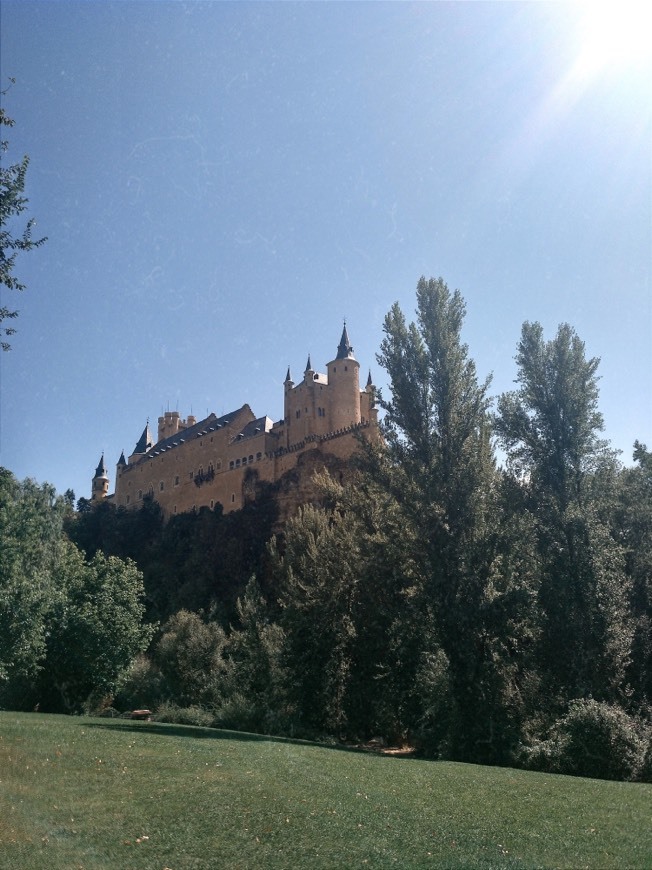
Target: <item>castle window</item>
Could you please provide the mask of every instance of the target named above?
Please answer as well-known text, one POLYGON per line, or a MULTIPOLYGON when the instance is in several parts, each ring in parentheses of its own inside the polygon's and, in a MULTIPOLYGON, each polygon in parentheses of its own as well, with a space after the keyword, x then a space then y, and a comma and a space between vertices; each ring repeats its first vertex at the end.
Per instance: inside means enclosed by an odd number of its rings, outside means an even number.
POLYGON ((344 368, 345 372, 348 371, 348 366, 344 365, 346 366, 344 368))
POLYGON ((247 463, 247 457, 243 457, 242 460, 242 465, 246 465, 247 463))
POLYGON ((231 500, 232 503, 235 503, 235 495, 236 494, 232 493, 231 500))
POLYGON ((174 485, 177 486, 179 485, 180 480, 178 474, 175 478, 174 485))
POLYGON ((301 414, 300 410, 297 410, 296 413, 296 418, 299 419, 300 417, 300 412, 301 414))
POLYGON ((210 508, 213 509, 214 507, 214 501, 212 498, 210 501, 210 508))
POLYGON ((235 464, 233 460, 232 459, 229 463, 229 468, 232 469, 235 467, 235 464))
POLYGON ((253 462, 254 458, 253 454, 248 457, 248 460, 250 463, 253 462))
POLYGON ((176 514, 177 512, 177 507, 175 504, 173 508, 173 513, 176 514))
POLYGON ((239 467, 241 463, 241 461, 242 460, 238 459, 236 461, 236 467, 239 467))
POLYGON ((128 505, 130 501, 130 497, 128 494, 126 498, 126 502, 128 505))
POLYGON ((262 453, 260 452, 259 451, 256 455, 256 459, 259 460, 263 459, 262 458, 262 453))
POLYGON ((164 490, 164 482, 162 481, 160 481, 159 486, 159 490, 162 491, 164 490))

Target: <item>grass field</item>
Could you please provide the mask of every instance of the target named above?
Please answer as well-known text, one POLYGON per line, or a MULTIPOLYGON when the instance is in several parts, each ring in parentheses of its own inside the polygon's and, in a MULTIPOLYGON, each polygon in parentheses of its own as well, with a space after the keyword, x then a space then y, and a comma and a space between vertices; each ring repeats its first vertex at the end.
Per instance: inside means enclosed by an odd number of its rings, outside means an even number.
POLYGON ((183 868, 516 867, 652 868, 652 786, 555 776, 514 770, 381 756, 245 734, 169 725, 0 712, 0 867, 20 870, 92 868, 179 870, 183 868))

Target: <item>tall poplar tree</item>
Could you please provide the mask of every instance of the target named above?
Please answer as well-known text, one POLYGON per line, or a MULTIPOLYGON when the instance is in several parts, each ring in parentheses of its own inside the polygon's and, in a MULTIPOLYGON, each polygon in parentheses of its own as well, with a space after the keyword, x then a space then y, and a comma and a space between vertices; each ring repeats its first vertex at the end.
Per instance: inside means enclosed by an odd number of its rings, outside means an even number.
POLYGON ((554 339, 545 342, 540 323, 524 323, 516 357, 518 390, 500 396, 495 424, 497 433, 506 451, 511 472, 527 494, 529 510, 536 519, 538 546, 541 569, 539 598, 543 616, 540 639, 540 663, 549 694, 562 704, 570 698, 593 696, 601 700, 617 700, 621 692, 631 644, 631 628, 628 616, 623 550, 615 542, 593 496, 595 475, 602 465, 615 461, 605 442, 598 437, 604 421, 598 409, 597 358, 586 359, 584 344, 569 325, 561 324, 554 339))
POLYGON ((488 378, 481 383, 461 335, 466 306, 459 291, 451 292, 442 279, 421 278, 417 284, 417 322, 408 324, 397 303, 386 316, 379 361, 390 377, 390 396, 378 399, 385 412, 383 429, 389 460, 385 483, 394 493, 416 544, 415 562, 420 565, 422 603, 434 623, 436 640, 448 660, 450 690, 454 708, 449 740, 451 754, 460 759, 495 760, 504 758, 509 740, 504 721, 507 671, 502 667, 502 652, 497 646, 496 611, 507 604, 506 591, 496 579, 496 556, 491 528, 496 475, 490 440, 488 378))

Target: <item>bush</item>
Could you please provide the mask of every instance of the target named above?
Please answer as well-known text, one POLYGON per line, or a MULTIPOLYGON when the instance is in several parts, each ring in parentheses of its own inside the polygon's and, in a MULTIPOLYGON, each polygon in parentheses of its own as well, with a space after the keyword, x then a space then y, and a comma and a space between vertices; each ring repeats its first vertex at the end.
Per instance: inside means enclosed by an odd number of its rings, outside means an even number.
POLYGON ((145 707, 153 709, 160 704, 165 696, 165 689, 164 680, 160 670, 146 655, 139 655, 122 678, 113 701, 114 706, 122 710, 131 710, 145 707))
POLYGON ((639 780, 648 783, 652 783, 652 732, 648 737, 647 745, 641 769, 639 773, 639 780))
POLYGON ((166 702, 158 707, 152 719, 158 722, 169 723, 202 727, 212 727, 214 723, 214 717, 212 713, 198 706, 180 707, 172 703, 166 702))
POLYGON ((215 722, 217 727, 231 730, 264 733, 265 729, 263 719, 255 703, 239 692, 235 692, 223 701, 215 711, 215 722))
POLYGON ((527 767, 550 772, 614 780, 635 780, 643 768, 646 740, 644 725, 628 715, 620 707, 590 699, 571 701, 566 715, 556 721, 547 740, 537 741, 523 751, 523 759, 527 767))

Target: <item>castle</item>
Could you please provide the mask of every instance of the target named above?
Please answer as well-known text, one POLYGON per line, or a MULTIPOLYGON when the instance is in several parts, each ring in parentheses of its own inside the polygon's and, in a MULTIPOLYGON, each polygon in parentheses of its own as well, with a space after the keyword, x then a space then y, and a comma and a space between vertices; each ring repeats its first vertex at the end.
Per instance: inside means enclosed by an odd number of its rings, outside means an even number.
POLYGON ((138 508, 147 494, 159 503, 166 517, 220 504, 225 512, 236 510, 255 497, 261 483, 275 484, 282 515, 287 517, 297 505, 310 500, 312 474, 319 468, 342 471, 358 445, 358 433, 376 438, 378 426, 371 375, 362 391, 359 382, 359 362, 355 359, 345 323, 335 359, 328 363, 326 375, 313 370, 309 356, 302 380, 295 385, 288 368, 284 384, 284 418, 275 423, 267 416, 256 418, 248 404, 219 418, 213 413, 198 422, 193 415, 181 420, 178 411, 168 411, 158 418, 157 440, 153 441, 148 422, 128 460, 122 452, 117 464, 115 492, 109 495, 109 481, 103 455, 92 480, 91 505, 106 501, 128 509, 138 508))

